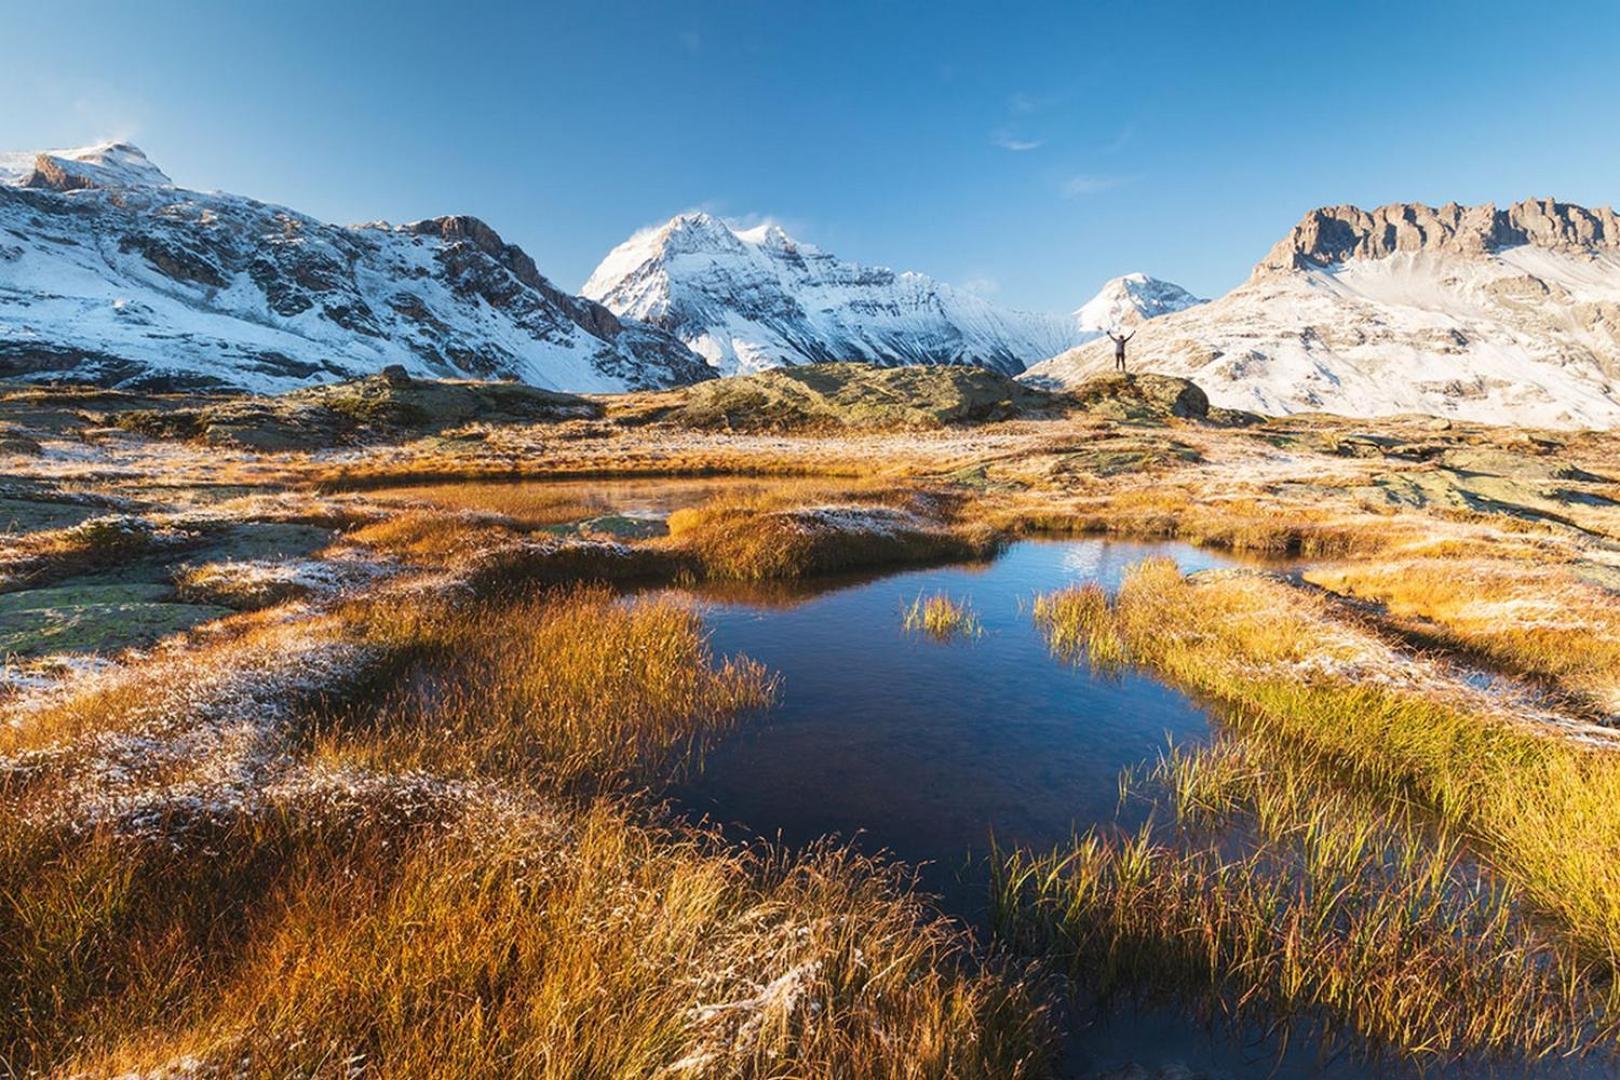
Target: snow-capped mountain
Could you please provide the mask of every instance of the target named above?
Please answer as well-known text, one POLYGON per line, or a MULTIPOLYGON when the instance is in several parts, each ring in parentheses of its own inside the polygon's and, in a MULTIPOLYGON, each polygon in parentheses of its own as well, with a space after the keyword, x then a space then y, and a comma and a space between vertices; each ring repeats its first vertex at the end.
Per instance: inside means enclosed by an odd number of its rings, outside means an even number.
POLYGON ((747 373, 781 365, 840 360, 866 361, 884 365, 972 363, 1010 374, 1093 336, 1069 317, 1010 310, 926 276, 855 264, 795 240, 774 224, 740 231, 705 213, 686 213, 634 236, 611 251, 581 290, 621 315, 644 320, 677 336, 723 374, 747 373))
POLYGON ((1206 302, 1179 286, 1138 272, 1117 277, 1107 282, 1092 299, 1073 313, 1080 330, 1094 337, 1105 332, 1133 328, 1145 320, 1180 311, 1206 302))
MULTIPOLYGON (((1130 346, 1132 368, 1190 378, 1204 388, 1214 404, 1275 414, 1311 410, 1365 416, 1416 412, 1488 422, 1560 427, 1610 427, 1620 422, 1620 220, 1611 209, 1591 210, 1550 200, 1526 200, 1507 208, 1394 204, 1369 212, 1345 205, 1312 211, 1261 261, 1248 281, 1222 298, 1148 322, 1130 346)), ((1112 353, 1106 342, 1078 347, 1033 368, 1022 377, 1036 385, 1067 386, 1110 366, 1112 353)))
POLYGON ((227 387, 272 392, 401 364, 418 375, 516 379, 549 389, 606 391, 675 385, 712 377, 712 369, 673 337, 554 287, 526 254, 474 217, 448 216, 402 225, 336 226, 247 197, 180 189, 135 146, 113 143, 78 150, 0 154, 0 378, 83 381, 112 385, 171 388, 227 387))

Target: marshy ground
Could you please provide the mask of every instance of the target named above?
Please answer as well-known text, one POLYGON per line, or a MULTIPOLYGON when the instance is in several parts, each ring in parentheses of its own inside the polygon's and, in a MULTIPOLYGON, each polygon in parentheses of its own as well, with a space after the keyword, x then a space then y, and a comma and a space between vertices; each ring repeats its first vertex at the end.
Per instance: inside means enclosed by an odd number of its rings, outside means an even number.
MULTIPOLYGON (((1615 1066, 1620 904, 1620 442, 1614 436, 1486 428, 1415 417, 1378 421, 1213 414, 1182 386, 1106 380, 1071 400, 1009 387, 992 376, 830 369, 678 393, 595 400, 381 380, 286 401, 204 400, 16 387, 0 399, 0 1000, 0 1073, 57 1075, 1032 1076, 1171 1066, 1075 1050, 1063 1034, 1131 1008, 1195 1029, 1270 1033, 1240 1069, 1318 1069, 1609 1073, 1615 1066), (833 584, 876 614, 822 630, 829 647, 868 627, 916 659, 892 670, 965 670, 1003 646, 1047 693, 1123 679, 1174 699, 1207 733, 1128 762, 1041 844, 979 841, 976 906, 918 881, 899 831, 888 856, 853 837, 757 839, 697 819, 680 801, 713 753, 721 791, 734 740, 800 708, 794 676, 715 642, 709 604, 850 618, 809 599, 833 584), (1221 554, 1209 567, 1145 556, 1117 575, 1077 569, 976 593, 970 576, 1014 541, 1054 535, 1168 543, 1221 554), (896 568, 960 566, 964 575, 860 591, 896 568)), ((974 737, 999 739, 995 726, 1057 697, 1000 699, 974 737)), ((1099 695, 1125 724, 1137 699, 1099 695)))

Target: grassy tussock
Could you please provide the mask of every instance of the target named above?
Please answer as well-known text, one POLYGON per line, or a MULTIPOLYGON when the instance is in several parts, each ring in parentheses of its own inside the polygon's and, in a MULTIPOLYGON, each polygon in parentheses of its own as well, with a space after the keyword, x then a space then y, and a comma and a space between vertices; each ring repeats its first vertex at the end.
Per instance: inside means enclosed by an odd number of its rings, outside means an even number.
POLYGON ((481 551, 520 538, 524 532, 515 523, 493 515, 466 514, 436 509, 407 509, 358 529, 349 535, 349 539, 395 556, 417 562, 434 564, 459 560, 481 551))
POLYGON ((1310 571, 1308 580, 1337 592, 1381 602, 1397 620, 1408 620, 1421 635, 1438 638, 1442 644, 1479 655, 1510 671, 1550 679, 1608 712, 1620 712, 1620 602, 1612 592, 1581 581, 1564 567, 1528 567, 1518 563, 1424 559, 1393 562, 1342 564, 1310 571))
POLYGON ((1168 560, 1148 560, 1129 573, 1113 607, 1114 624, 1133 662, 1154 668, 1175 684, 1228 705, 1230 722, 1247 733, 1286 743, 1326 766, 1396 798, 1414 798, 1487 853, 1494 868, 1594 962, 1612 966, 1620 955, 1620 755, 1481 711, 1467 700, 1438 697, 1430 691, 1372 677, 1358 669, 1353 640, 1328 615, 1325 604, 1279 582, 1243 575, 1185 579, 1168 560))
POLYGON ((1511 892, 1496 886, 1465 858, 1457 840, 1436 834, 1407 810, 1321 787, 1322 778, 1281 746, 1262 753, 1228 741, 1202 753, 1177 753, 1162 763, 1150 783, 1169 791, 1184 830, 1163 838, 1148 830, 1124 839, 1089 834, 1069 850, 1041 858, 1016 853, 998 867, 994 907, 1003 932, 1030 948, 1057 955, 1097 993, 1197 1001, 1208 1011, 1327 1030, 1369 1050, 1430 1062, 1491 1054, 1533 1059, 1576 1052, 1613 1035, 1601 1004, 1589 991, 1588 969, 1542 940, 1516 911, 1511 892))
POLYGON ((1099 668, 1115 668, 1126 661, 1125 645, 1114 625, 1107 594, 1099 584, 1092 582, 1036 597, 1033 607, 1033 615, 1054 654, 1072 662, 1083 658, 1099 668))
POLYGON ((411 658, 396 682, 405 688, 364 719, 364 742, 382 743, 389 765, 455 776, 521 776, 574 788, 651 780, 745 710, 764 708, 774 699, 775 681, 762 666, 745 658, 717 660, 709 650, 701 619, 693 610, 671 599, 642 599, 620 605, 605 587, 585 588, 497 605, 479 605, 425 613, 398 606, 377 607, 363 627, 365 638, 411 658))
POLYGON ((983 625, 967 600, 958 600, 943 592, 925 596, 920 594, 904 612, 903 625, 908 632, 925 634, 936 641, 948 641, 958 638, 980 637, 983 633, 983 625))
POLYGON ((691 553, 710 577, 745 580, 789 579, 844 570, 899 563, 980 557, 992 551, 996 540, 989 529, 980 527, 952 527, 913 511, 869 502, 804 506, 798 499, 786 505, 778 498, 731 498, 677 511, 668 519, 672 545, 691 553))
POLYGON ((177 597, 184 602, 219 605, 243 611, 258 610, 287 601, 306 598, 317 591, 314 583, 302 579, 294 572, 280 573, 275 567, 236 562, 216 562, 179 568, 173 575, 177 597))
POLYGON ((724 848, 712 835, 637 826, 620 807, 598 803, 560 824, 540 817, 491 824, 472 819, 414 846, 396 870, 376 874, 363 860, 337 879, 292 877, 275 903, 277 917, 247 952, 216 1007, 182 1034, 105 1056, 106 1065, 157 1063, 184 1053, 223 1064, 244 1062, 258 1075, 313 1075, 351 1063, 374 1075, 648 1076, 667 1070, 703 1075, 1015 1076, 1029 1072, 1045 1055, 1042 1009, 1012 983, 967 968, 960 934, 928 916, 884 868, 835 850, 796 858, 724 848))

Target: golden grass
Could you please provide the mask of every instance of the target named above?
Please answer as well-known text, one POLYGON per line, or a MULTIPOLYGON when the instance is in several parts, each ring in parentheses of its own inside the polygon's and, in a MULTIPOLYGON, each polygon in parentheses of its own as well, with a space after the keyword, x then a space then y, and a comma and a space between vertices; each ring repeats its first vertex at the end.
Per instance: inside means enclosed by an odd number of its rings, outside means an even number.
POLYGON ((962 934, 929 915, 890 870, 835 849, 795 856, 730 849, 711 834, 642 825, 617 804, 596 802, 559 820, 540 813, 496 818, 470 815, 408 843, 400 854, 373 848, 335 867, 311 867, 279 880, 233 970, 183 1024, 74 1055, 71 1064, 100 1073, 191 1058, 266 1076, 313 1075, 362 1064, 369 1076, 647 1076, 666 1070, 704 1075, 1018 1076, 1031 1074, 1045 1060, 1047 1041, 1043 1009, 1017 981, 968 966, 962 934))
POLYGON ((1513 897, 1470 864, 1457 840, 1435 833, 1399 803, 1380 803, 1324 786, 1322 775, 1278 745, 1263 750, 1228 740, 1205 752, 1173 754, 1158 767, 1150 785, 1168 789, 1183 827, 1161 837, 1148 828, 1133 837, 1107 838, 1095 832, 1050 857, 1016 853, 997 865, 994 901, 1000 930, 1028 948, 1059 956, 1076 976, 1100 993, 1192 1001, 1209 1011, 1350 1037, 1364 1052, 1442 1063, 1467 1056, 1510 1055, 1520 1060, 1575 1053, 1613 1041, 1613 1027, 1587 969, 1543 940, 1516 910, 1513 897))
POLYGON ((1150 560, 1132 569, 1113 604, 1114 623, 1132 662, 1153 668, 1174 684, 1229 706, 1229 719, 1238 729, 1294 745, 1317 760, 1395 798, 1415 798, 1489 854, 1490 864, 1537 909, 1553 917, 1564 935, 1594 961, 1613 966, 1620 958, 1620 754, 1509 720, 1501 713, 1481 711, 1466 698, 1442 697, 1421 687, 1374 679, 1357 669, 1356 643, 1319 602, 1280 582, 1243 574, 1185 579, 1168 560, 1150 560))
POLYGON ((798 497, 785 505, 782 497, 768 497, 719 499, 705 505, 676 511, 669 519, 670 545, 692 553, 708 576, 724 579, 755 580, 788 579, 859 568, 901 563, 981 557, 992 552, 996 542, 993 532, 985 528, 949 525, 906 508, 885 505, 869 497, 860 503, 840 502, 804 506, 798 497))
POLYGON ((674 599, 642 599, 621 603, 604 587, 584 587, 502 604, 482 604, 424 612, 394 605, 379 605, 370 611, 359 632, 368 640, 409 658, 394 680, 403 689, 390 694, 379 708, 364 710, 362 743, 384 743, 390 767, 420 769, 437 775, 522 777, 565 787, 612 787, 629 780, 652 781, 742 712, 770 705, 776 683, 761 665, 742 657, 718 660, 710 653, 700 617, 674 599))
POLYGON ((1033 615, 1054 654, 1070 662, 1084 658, 1099 668, 1117 667, 1126 660, 1124 643, 1113 624, 1107 594, 1099 584, 1091 582, 1038 596, 1033 604, 1033 615))
POLYGON ((968 600, 959 600, 941 592, 926 596, 920 594, 903 613, 903 626, 908 632, 921 633, 935 640, 944 642, 960 638, 982 637, 983 626, 968 600))
POLYGON ((1593 703, 1602 712, 1620 713, 1620 598, 1610 591, 1581 581, 1569 567, 1535 566, 1495 560, 1422 559, 1385 562, 1340 564, 1311 570, 1306 579, 1333 591, 1382 603, 1399 624, 1441 644, 1478 655, 1511 672, 1545 678, 1593 703))

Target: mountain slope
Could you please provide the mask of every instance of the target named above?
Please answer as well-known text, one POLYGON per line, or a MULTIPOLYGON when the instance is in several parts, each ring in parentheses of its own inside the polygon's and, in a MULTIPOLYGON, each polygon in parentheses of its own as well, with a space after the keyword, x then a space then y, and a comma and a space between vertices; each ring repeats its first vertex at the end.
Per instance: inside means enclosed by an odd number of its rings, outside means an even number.
POLYGON ((275 392, 401 364, 415 375, 514 379, 550 389, 602 391, 672 386, 712 377, 709 367, 669 335, 558 289, 542 276, 529 257, 474 217, 447 216, 405 225, 336 226, 246 197, 180 190, 133 145, 105 144, 80 150, 0 154, 0 378, 56 379, 153 388, 226 387, 275 392))
POLYGON ((611 251, 581 290, 619 314, 647 321, 677 336, 724 374, 746 373, 789 364, 854 360, 886 365, 971 363, 1008 374, 1096 335, 1071 317, 1013 311, 923 275, 854 264, 791 238, 776 225, 738 231, 706 213, 688 213, 638 234, 611 251))
MULTIPOLYGON (((1371 416, 1418 412, 1488 422, 1563 427, 1608 427, 1620 422, 1620 222, 1612 211, 1530 199, 1507 208, 1395 204, 1369 212, 1346 206, 1319 209, 1307 215, 1256 267, 1249 281, 1218 300, 1148 322, 1131 346, 1132 367, 1191 378, 1217 405, 1273 413, 1320 411, 1371 416)), ((1081 346, 1033 368, 1023 377, 1036 386, 1070 386, 1111 365, 1111 350, 1103 344, 1081 346)))

